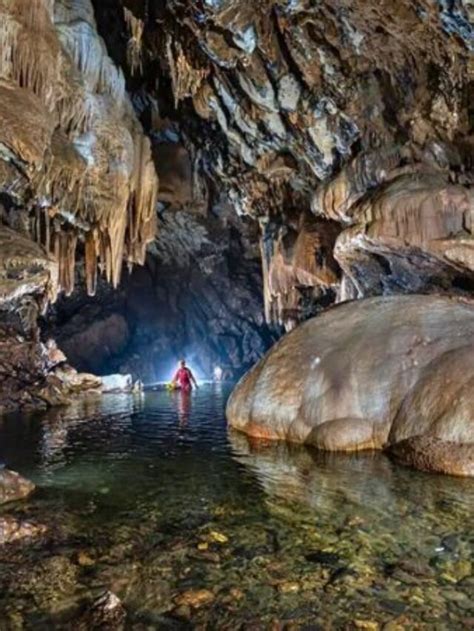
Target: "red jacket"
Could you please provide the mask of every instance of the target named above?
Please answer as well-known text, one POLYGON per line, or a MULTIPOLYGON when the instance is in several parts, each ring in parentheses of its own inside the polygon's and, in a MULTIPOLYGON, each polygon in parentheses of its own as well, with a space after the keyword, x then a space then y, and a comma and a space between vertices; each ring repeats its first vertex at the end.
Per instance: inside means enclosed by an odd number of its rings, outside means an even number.
POLYGON ((179 368, 176 373, 173 380, 176 384, 177 382, 181 388, 192 388, 192 374, 189 368, 185 367, 183 368, 179 368))

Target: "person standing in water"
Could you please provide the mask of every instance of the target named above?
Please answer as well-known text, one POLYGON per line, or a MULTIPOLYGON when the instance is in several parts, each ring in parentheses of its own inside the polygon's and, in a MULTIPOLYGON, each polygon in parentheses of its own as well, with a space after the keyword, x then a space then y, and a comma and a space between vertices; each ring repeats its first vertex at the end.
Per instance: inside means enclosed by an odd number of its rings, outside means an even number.
POLYGON ((198 385, 194 376, 192 372, 186 365, 185 359, 180 361, 180 366, 175 375, 171 383, 175 386, 178 385, 182 391, 189 392, 191 391, 193 387, 198 388, 198 385))

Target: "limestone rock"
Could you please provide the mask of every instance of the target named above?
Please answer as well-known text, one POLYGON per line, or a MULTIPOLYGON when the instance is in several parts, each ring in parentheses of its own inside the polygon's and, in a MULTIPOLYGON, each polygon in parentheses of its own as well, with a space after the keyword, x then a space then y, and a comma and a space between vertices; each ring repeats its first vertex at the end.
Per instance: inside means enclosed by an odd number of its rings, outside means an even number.
POLYGON ((466 289, 474 285, 474 260, 473 217, 474 199, 469 189, 447 183, 439 174, 424 174, 400 176, 382 187, 362 202, 353 207, 355 225, 342 232, 335 245, 335 255, 344 272, 351 280, 357 289, 359 296, 406 292, 426 289, 433 285, 451 292, 460 279, 464 279, 466 289))
POLYGON ((86 373, 80 373, 72 367, 66 365, 58 368, 54 371, 54 375, 61 383, 64 389, 68 393, 74 393, 87 392, 93 390, 100 391, 102 386, 102 379, 94 375, 86 373))
MULTIPOLYGON (((302 325, 281 340, 238 385, 229 402, 227 412, 232 427, 257 437, 307 443, 331 451, 355 451, 363 449, 381 449, 394 444, 399 454, 405 440, 423 436, 427 454, 423 467, 455 474, 472 475, 472 450, 474 443, 473 407, 474 351, 474 306, 443 297, 412 296, 369 299, 341 305, 302 325), (453 443, 458 446, 456 453, 463 457, 456 463, 445 456, 453 443)), ((413 456, 406 459, 415 465, 421 458, 416 455, 416 443, 408 443, 413 456)))
POLYGON ((23 235, 0 224, 0 308, 16 303, 23 297, 29 295, 41 295, 46 294, 53 298, 57 292, 58 272, 57 261, 42 248, 23 235))
POLYGON ((116 375, 112 375, 106 376, 101 378, 102 386, 102 392, 106 393, 109 392, 132 392, 134 388, 134 384, 133 379, 131 375, 122 375, 118 374, 116 375))
POLYGON ((52 341, 45 345, 38 341, 38 330, 34 321, 31 333, 20 333, 12 326, 0 326, 0 412, 10 411, 18 408, 23 409, 45 408, 50 406, 68 404, 70 396, 74 394, 100 390, 102 385, 101 379, 93 375, 80 373, 63 361, 64 356, 52 341))
MULTIPOLYGON (((217 197, 225 196, 237 214, 260 222, 266 320, 290 328, 334 301, 384 294, 443 292, 467 295, 474 287, 472 222, 473 144, 470 116, 473 34, 471 0, 344 1, 272 0, 252 4, 245 0, 193 3, 189 1, 148 4, 141 0, 127 3, 127 29, 116 19, 116 32, 109 25, 122 6, 119 0, 95 1, 99 26, 116 58, 124 58, 118 33, 135 47, 139 23, 141 86, 136 98, 149 119, 158 163, 161 149, 176 173, 163 164, 163 205, 180 203, 189 210, 214 208, 217 197), (304 219, 311 213, 318 217, 318 238, 308 239, 304 219), (303 267, 294 258, 293 246, 300 236, 307 254, 303 267), (172 96, 152 85, 171 85, 172 96)), ((136 79, 136 58, 131 58, 130 71, 136 79)))
POLYGON ((0 505, 9 502, 26 498, 34 491, 35 485, 30 481, 13 471, 4 468, 0 468, 0 505))
POLYGON ((143 262, 146 245, 154 236, 156 224, 155 205, 158 185, 149 142, 145 137, 126 92, 123 74, 112 62, 96 29, 93 7, 90 0, 79 0, 72 3, 65 0, 15 0, 0 3, 0 20, 4 26, 0 35, 0 46, 3 52, 0 62, 0 172, 0 188, 6 205, 4 218, 11 226, 17 222, 19 207, 23 207, 24 222, 29 238, 38 242, 56 259, 59 288, 70 294, 73 290, 76 249, 84 243, 87 286, 90 293, 95 291, 98 264, 115 287, 119 281, 124 257, 130 262, 143 262))

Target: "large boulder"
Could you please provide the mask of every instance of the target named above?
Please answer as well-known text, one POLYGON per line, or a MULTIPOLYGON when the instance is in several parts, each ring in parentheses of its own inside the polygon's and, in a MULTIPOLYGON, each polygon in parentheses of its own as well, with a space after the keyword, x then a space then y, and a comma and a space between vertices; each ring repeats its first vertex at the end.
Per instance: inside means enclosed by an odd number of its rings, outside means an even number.
POLYGON ((474 475, 474 305, 439 296, 400 296, 376 298, 343 304, 307 322, 285 337, 240 382, 229 400, 227 412, 231 426, 252 436, 306 443, 330 451, 352 451, 390 447, 405 462, 423 469, 463 475, 474 475))

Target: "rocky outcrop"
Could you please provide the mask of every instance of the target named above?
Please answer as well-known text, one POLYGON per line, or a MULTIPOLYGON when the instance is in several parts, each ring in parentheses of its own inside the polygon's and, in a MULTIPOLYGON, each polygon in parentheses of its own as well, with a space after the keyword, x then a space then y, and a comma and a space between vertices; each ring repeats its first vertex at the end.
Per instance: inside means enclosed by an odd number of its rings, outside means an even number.
POLYGON ((58 262, 40 246, 16 232, 0 225, 0 413, 19 408, 43 407, 67 402, 70 394, 100 387, 100 381, 90 375, 79 375, 77 371, 67 365, 65 356, 51 339, 44 343, 40 341, 37 319, 51 298, 55 297, 58 287, 58 262))
POLYGON ((474 198, 470 189, 449 183, 439 174, 420 172, 416 174, 402 175, 383 185, 370 195, 352 207, 350 221, 353 225, 342 232, 335 243, 335 256, 350 284, 355 289, 354 297, 420 291, 471 292, 474 288, 474 259, 473 220, 474 198))
POLYGON ((58 282, 58 265, 54 258, 46 253, 41 247, 26 237, 0 224, 0 310, 7 310, 18 305, 24 297, 54 298, 57 292, 58 282))
POLYGON ((19 408, 24 409, 42 408, 69 403, 70 395, 93 391, 100 391, 102 384, 101 379, 91 374, 80 373, 66 363, 65 357, 51 340, 46 345, 38 340, 38 333, 35 329, 30 335, 19 334, 15 328, 0 326, 0 413, 8 412, 19 408))
POLYGON ((446 298, 423 296, 366 299, 339 306, 302 325, 281 340, 238 385, 229 402, 227 412, 231 426, 252 436, 306 443, 327 451, 352 451, 390 447, 407 462, 421 468, 459 475, 474 475, 474 426, 472 412, 474 400, 474 305, 446 298))

